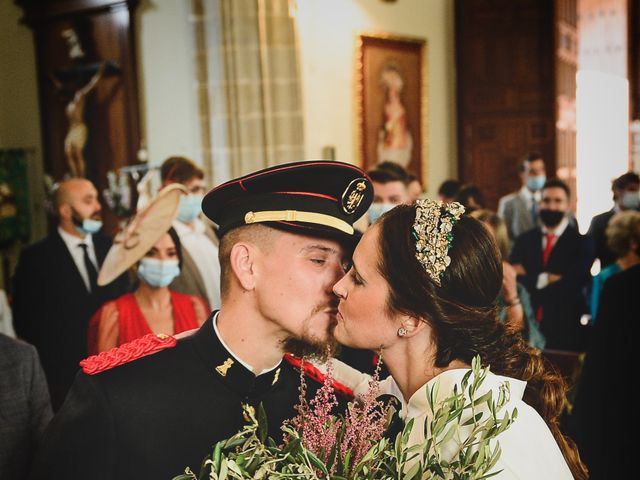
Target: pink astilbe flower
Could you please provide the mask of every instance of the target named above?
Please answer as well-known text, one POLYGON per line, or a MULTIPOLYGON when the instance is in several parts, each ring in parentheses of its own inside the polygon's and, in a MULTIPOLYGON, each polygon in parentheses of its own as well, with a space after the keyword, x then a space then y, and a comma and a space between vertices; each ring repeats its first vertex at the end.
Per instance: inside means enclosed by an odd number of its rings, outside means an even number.
POLYGON ((351 453, 350 466, 356 466, 373 444, 380 440, 384 434, 386 421, 386 410, 383 402, 376 399, 379 393, 379 377, 381 365, 381 356, 378 362, 374 375, 370 381, 368 390, 362 395, 358 397, 349 406, 345 421, 345 432, 340 447, 340 456, 343 461, 350 449, 351 453))
MULTIPOLYGON (((301 368, 299 404, 295 407, 299 414, 286 423, 298 432, 303 446, 315 454, 327 467, 330 473, 334 474, 339 465, 345 465, 345 460, 350 451, 349 472, 358 463, 372 446, 382 438, 386 422, 386 410, 384 404, 376 399, 379 393, 379 376, 381 363, 379 359, 374 375, 370 381, 367 392, 350 403, 345 417, 331 414, 332 409, 338 405, 333 380, 333 367, 329 354, 323 385, 309 403, 306 399, 306 383, 304 377, 304 361, 301 368), (335 448, 338 458, 329 458, 335 448)), ((291 439, 286 435, 284 439, 285 445, 291 439)))
MULTIPOLYGON (((296 408, 299 414, 287 423, 299 432, 302 444, 316 455, 322 461, 326 463, 333 447, 336 443, 338 433, 343 422, 330 411, 338 404, 333 385, 332 368, 330 360, 327 364, 327 370, 323 385, 310 402, 306 403, 306 386, 302 367, 301 371, 300 402, 296 408)), ((285 438, 285 444, 290 439, 285 438)))

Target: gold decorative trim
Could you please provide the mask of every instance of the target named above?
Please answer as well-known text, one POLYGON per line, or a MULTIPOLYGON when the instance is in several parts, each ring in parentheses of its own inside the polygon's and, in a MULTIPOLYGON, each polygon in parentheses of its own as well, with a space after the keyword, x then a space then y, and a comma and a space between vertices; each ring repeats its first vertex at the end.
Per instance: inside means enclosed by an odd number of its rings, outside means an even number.
POLYGON ((293 210, 285 210, 281 211, 265 211, 255 212, 251 211, 246 213, 244 218, 245 224, 249 224, 273 221, 288 221, 290 222, 297 221, 327 226, 337 229, 351 235, 355 232, 351 225, 344 221, 329 215, 312 212, 299 211, 293 210))

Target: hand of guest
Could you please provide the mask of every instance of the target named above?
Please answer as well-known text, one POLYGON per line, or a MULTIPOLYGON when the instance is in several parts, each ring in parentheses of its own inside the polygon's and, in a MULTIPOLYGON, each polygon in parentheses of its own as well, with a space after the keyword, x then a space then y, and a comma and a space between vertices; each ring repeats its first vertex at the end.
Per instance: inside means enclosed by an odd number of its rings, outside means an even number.
POLYGON ((562 275, 552 273, 548 273, 548 280, 549 284, 551 284, 556 282, 562 279, 562 275))
POLYGON ((516 268, 504 260, 502 263, 503 267, 503 275, 502 288, 503 296, 506 302, 509 303, 518 298, 517 285, 516 281, 517 277, 517 273, 516 268))
POLYGON ((506 309, 506 323, 516 331, 522 331, 525 327, 525 322, 524 311, 519 296, 517 288, 517 273, 516 268, 507 262, 503 262, 503 275, 502 290, 503 298, 506 309))
POLYGON ((514 264, 512 266, 518 276, 524 276, 527 274, 526 270, 522 264, 514 264))

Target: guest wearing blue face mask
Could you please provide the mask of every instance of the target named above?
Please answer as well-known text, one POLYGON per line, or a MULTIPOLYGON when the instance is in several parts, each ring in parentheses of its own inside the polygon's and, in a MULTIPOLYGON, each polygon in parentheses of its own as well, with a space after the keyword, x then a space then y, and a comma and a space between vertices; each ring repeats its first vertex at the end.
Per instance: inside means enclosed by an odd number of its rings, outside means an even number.
POLYGON ((124 293, 128 286, 128 280, 124 275, 103 286, 97 286, 97 273, 111 245, 111 239, 99 233, 102 226, 101 207, 96 188, 88 179, 74 178, 59 183, 52 196, 52 205, 58 225, 46 238, 24 249, 20 256, 13 280, 13 315, 15 331, 19 337, 33 344, 37 350, 46 375, 54 411, 60 406, 78 370, 78 362, 86 356, 86 335, 89 318, 103 303, 124 293))
POLYGON ((546 168, 541 152, 527 152, 518 164, 518 173, 521 186, 519 190, 504 196, 499 201, 498 214, 505 222, 511 245, 519 235, 537 226, 538 220, 537 204, 540 200, 540 192, 546 181, 546 168))
POLYGON ((197 165, 188 158, 178 156, 174 156, 165 160, 161 167, 161 175, 162 185, 181 184, 186 188, 187 194, 181 199, 176 218, 173 223, 173 227, 178 235, 182 245, 183 262, 180 274, 170 285, 172 290, 205 298, 213 309, 220 308, 220 267, 218 257, 218 238, 212 223, 202 217, 201 204, 205 190, 204 173, 197 165))
POLYGON ((180 200, 185 197, 184 188, 179 185, 172 185, 162 190, 154 201, 137 215, 117 237, 100 272, 98 283, 104 283, 132 267, 139 279, 139 285, 133 293, 126 294, 102 306, 91 319, 87 338, 88 354, 97 354, 151 333, 172 335, 199 327, 207 317, 210 309, 205 300, 196 296, 183 294, 170 290, 169 285, 180 274, 181 254, 180 239, 171 224, 179 210, 180 200))

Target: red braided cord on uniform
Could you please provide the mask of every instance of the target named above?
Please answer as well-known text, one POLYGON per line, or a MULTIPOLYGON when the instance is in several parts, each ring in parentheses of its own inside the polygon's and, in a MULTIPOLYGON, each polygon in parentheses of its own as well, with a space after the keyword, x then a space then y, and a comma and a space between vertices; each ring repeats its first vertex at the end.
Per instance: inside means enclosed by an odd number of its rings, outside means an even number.
POLYGON ((81 361, 80 365, 85 373, 89 375, 93 375, 117 366, 127 363, 131 361, 157 352, 175 346, 177 342, 175 338, 171 336, 158 336, 154 334, 147 334, 147 335, 109 350, 87 358, 81 361))
MULTIPOLYGON (((302 367, 306 375, 323 385, 326 375, 309 362, 305 361, 302 367)), ((343 384, 332 378, 332 385, 335 391, 349 398, 354 398, 354 394, 352 390, 343 384)), ((289 353, 285 353, 284 359, 294 367, 300 369, 303 362, 300 359, 289 353)))

